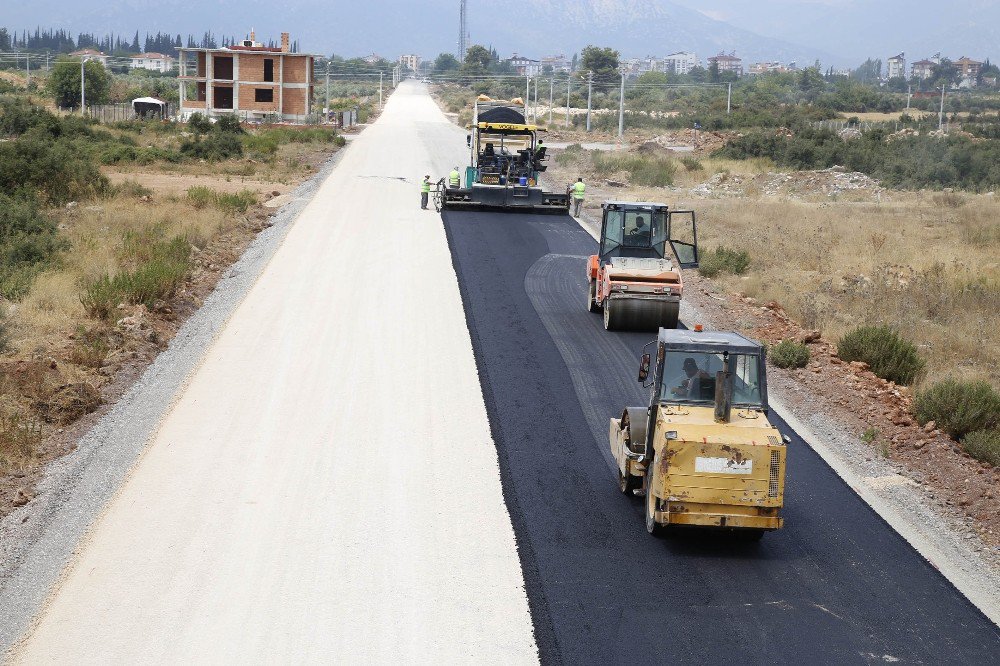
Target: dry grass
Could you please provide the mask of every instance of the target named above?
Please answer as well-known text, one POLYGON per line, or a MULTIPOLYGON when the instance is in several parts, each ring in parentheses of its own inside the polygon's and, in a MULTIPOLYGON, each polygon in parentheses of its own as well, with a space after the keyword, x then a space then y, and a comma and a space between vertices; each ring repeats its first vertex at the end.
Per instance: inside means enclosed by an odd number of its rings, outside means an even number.
POLYGON ((725 287, 762 300, 780 302, 803 326, 822 329, 827 337, 836 338, 859 324, 889 324, 904 332, 928 361, 927 377, 932 380, 945 375, 964 377, 991 377, 994 384, 1000 355, 1000 225, 994 217, 995 205, 990 198, 965 194, 963 206, 942 206, 933 195, 896 194, 892 203, 823 203, 771 200, 709 200, 686 203, 700 212, 700 239, 706 248, 722 244, 750 252, 753 262, 748 276, 722 278, 725 287))

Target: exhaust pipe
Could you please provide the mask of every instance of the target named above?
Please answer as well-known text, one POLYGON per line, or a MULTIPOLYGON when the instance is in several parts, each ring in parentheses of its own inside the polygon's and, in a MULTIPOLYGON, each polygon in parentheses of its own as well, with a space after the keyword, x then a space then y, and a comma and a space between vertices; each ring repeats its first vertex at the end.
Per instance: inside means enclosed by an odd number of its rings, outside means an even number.
POLYGON ((730 366, 731 358, 728 352, 724 352, 723 361, 723 370, 716 372, 715 395, 715 408, 714 417, 717 422, 728 423, 731 419, 732 400, 733 388, 733 373, 730 366))

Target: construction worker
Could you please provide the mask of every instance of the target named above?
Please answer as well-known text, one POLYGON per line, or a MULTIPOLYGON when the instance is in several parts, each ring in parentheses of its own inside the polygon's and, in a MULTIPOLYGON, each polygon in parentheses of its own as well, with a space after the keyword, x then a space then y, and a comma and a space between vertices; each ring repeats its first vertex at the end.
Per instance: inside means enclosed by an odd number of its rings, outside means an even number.
POLYGON ((431 189, 430 176, 426 174, 421 184, 421 209, 427 210, 429 196, 431 189))
POLYGON ((449 183, 450 187, 455 188, 459 188, 461 184, 461 176, 459 170, 457 166, 455 166, 449 175, 449 183))
POLYGON ((581 208, 584 200, 585 189, 585 185, 582 178, 578 178, 577 182, 573 184, 571 189, 574 207, 573 217, 579 217, 581 208))

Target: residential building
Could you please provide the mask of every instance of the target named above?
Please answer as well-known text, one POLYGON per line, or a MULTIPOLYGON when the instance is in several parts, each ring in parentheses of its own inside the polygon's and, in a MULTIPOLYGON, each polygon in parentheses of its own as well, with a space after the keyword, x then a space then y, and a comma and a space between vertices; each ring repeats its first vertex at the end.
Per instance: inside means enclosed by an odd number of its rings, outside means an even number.
POLYGON ((934 66, 938 63, 930 59, 923 59, 913 63, 911 67, 911 77, 920 80, 925 80, 931 77, 934 66))
POLYGON ((400 55, 398 61, 402 66, 402 67, 416 73, 422 60, 419 55, 400 55))
POLYGON ((153 52, 149 52, 132 56, 131 69, 143 69, 160 72, 168 72, 172 70, 176 59, 171 56, 153 52))
POLYGON ((376 64, 384 61, 383 57, 373 52, 373 53, 363 58, 363 61, 369 64, 376 64))
POLYGON ((662 62, 663 71, 670 74, 687 74, 692 69, 700 65, 695 53, 691 52, 677 52, 666 56, 662 62))
POLYGON ((979 61, 973 60, 964 55, 960 58, 952 63, 958 73, 963 83, 970 85, 975 85, 981 71, 983 63, 979 61))
POLYGON ((738 76, 742 76, 743 72, 742 60, 733 54, 727 54, 722 53, 708 58, 709 68, 713 64, 717 65, 719 73, 732 72, 738 76))
POLYGON ((185 119, 196 111, 210 116, 234 113, 243 119, 258 120, 269 118, 292 122, 303 122, 310 113, 314 81, 314 55, 290 52, 288 33, 282 33, 280 47, 269 47, 256 42, 252 32, 249 40, 224 48, 179 48, 179 63, 180 115, 185 119))
POLYGON ((70 53, 70 56, 76 58, 85 59, 89 61, 97 61, 107 68, 108 64, 108 56, 102 52, 90 48, 86 48, 70 53))
POLYGON ((541 57, 541 65, 543 69, 547 66, 550 67, 553 72, 571 72, 571 61, 562 54, 557 55, 541 57))
POLYGON ((769 62, 760 62, 751 64, 749 71, 749 75, 757 75, 773 73, 784 73, 797 71, 796 63, 793 62, 786 65, 777 61, 771 61, 769 62))
POLYGON ((533 59, 521 56, 515 53, 508 61, 513 69, 519 74, 523 76, 536 76, 541 73, 542 63, 538 60, 533 59))
POLYGON ((625 73, 627 77, 636 77, 651 71, 660 71, 661 63, 654 57, 648 56, 645 58, 636 58, 621 60, 620 63, 621 70, 625 73))
POLYGON ((901 53, 892 57, 887 60, 887 79, 900 78, 905 78, 906 66, 905 53, 901 53))

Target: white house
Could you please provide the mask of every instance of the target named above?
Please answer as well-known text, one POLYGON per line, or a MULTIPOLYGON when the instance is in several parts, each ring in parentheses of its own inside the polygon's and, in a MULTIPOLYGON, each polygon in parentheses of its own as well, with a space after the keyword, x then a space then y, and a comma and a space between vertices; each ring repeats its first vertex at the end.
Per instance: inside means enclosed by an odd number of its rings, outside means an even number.
POLYGON ((160 72, 168 72, 172 70, 175 62, 175 58, 163 54, 151 52, 136 55, 131 58, 131 69, 143 69, 160 72))
POLYGON ((99 61, 104 67, 108 67, 108 56, 102 52, 89 48, 85 48, 68 54, 72 57, 83 59, 90 61, 99 61))
POLYGON ((695 53, 691 52, 677 52, 666 56, 663 60, 663 69, 666 73, 675 74, 687 74, 693 68, 698 66, 698 60, 695 53))
POLYGON ((513 69, 523 76, 537 76, 541 73, 542 65, 540 61, 521 56, 515 53, 509 60, 513 69))
POLYGON ((421 60, 420 56, 413 54, 407 54, 399 56, 398 61, 404 68, 413 72, 416 72, 420 66, 421 60))
POLYGON ((900 78, 906 78, 906 62, 904 53, 901 53, 892 57, 887 60, 887 79, 900 78))

